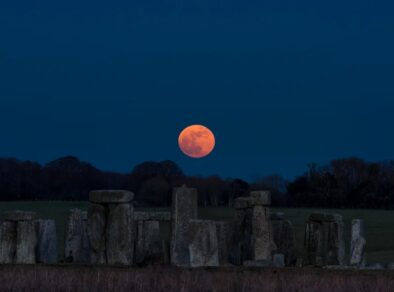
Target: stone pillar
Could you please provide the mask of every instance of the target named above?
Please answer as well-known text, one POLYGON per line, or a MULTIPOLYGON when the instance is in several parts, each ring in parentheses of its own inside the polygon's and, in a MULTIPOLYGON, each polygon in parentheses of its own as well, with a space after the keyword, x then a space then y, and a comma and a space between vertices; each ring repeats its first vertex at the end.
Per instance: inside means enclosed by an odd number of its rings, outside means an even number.
POLYGON ((230 263, 237 265, 242 265, 245 254, 246 242, 250 242, 251 224, 247 224, 246 222, 250 222, 251 219, 247 220, 247 215, 251 216, 250 212, 248 213, 249 202, 249 198, 244 197, 240 197, 234 200, 234 206, 235 210, 234 214, 232 238, 231 242, 230 251, 230 263))
POLYGON ((277 248, 277 253, 283 254, 285 258, 285 262, 286 266, 291 266, 296 264, 297 255, 296 254, 296 247, 295 232, 292 223, 288 220, 286 220, 283 213, 277 212, 270 215, 273 228, 273 236, 275 244, 277 248))
POLYGON ((190 266, 190 257, 188 245, 188 233, 190 225, 190 220, 197 219, 197 190, 192 188, 187 188, 185 185, 174 189, 172 194, 171 229, 170 256, 172 265, 177 266, 190 266))
POLYGON ((0 264, 10 264, 14 262, 14 257, 16 250, 16 229, 17 223, 12 221, 2 221, 4 222, 0 222, 0 264))
POLYGON ((218 221, 214 223, 216 223, 216 228, 218 244, 219 262, 220 266, 227 265, 230 263, 231 257, 230 259, 231 244, 233 233, 233 226, 232 222, 218 221))
POLYGON ((351 233, 350 254, 350 265, 354 266, 361 267, 365 266, 365 250, 366 242, 364 232, 364 220, 360 219, 355 219, 353 220, 352 221, 351 233))
POLYGON ((32 264, 36 263, 36 250, 38 238, 37 239, 36 220, 36 214, 33 212, 19 211, 9 211, 4 213, 4 219, 0 229, 0 262, 5 263, 32 264))
POLYGON ((145 263, 164 263, 166 259, 168 259, 167 251, 164 247, 161 239, 160 232, 160 222, 165 222, 171 220, 171 216, 170 212, 134 212, 134 219, 136 222, 137 229, 136 252, 136 263, 140 264, 145 263))
POLYGON ((65 259, 67 262, 80 263, 90 263, 90 246, 87 234, 87 213, 79 209, 71 209, 70 211, 65 233, 65 259))
POLYGON ((276 249, 273 239, 272 224, 271 224, 269 207, 268 207, 271 203, 271 197, 270 192, 266 191, 255 191, 250 194, 251 199, 252 215, 252 253, 253 257, 252 260, 259 260, 272 261, 273 253, 276 249))
POLYGON ((235 203, 235 209, 234 231, 231 258, 232 263, 237 264, 241 264, 246 261, 263 261, 272 262, 272 258, 273 254, 276 249, 273 236, 272 224, 270 218, 269 206, 271 202, 270 192, 266 191, 252 191, 249 197, 236 198, 235 203))
POLYGON ((51 264, 57 263, 58 259, 57 237, 55 221, 53 220, 46 220, 41 219, 37 220, 38 232, 38 237, 37 258, 37 262, 51 264))
POLYGON ((109 204, 109 214, 107 219, 106 234, 106 254, 108 263, 113 264, 130 265, 133 263, 134 251, 134 240, 135 236, 134 231, 134 226, 133 205, 126 203, 120 204, 109 204))
POLYGON ((100 191, 94 191, 90 192, 89 197, 91 203, 88 212, 88 236, 90 244, 90 259, 91 263, 96 264, 129 265, 133 264, 134 252, 135 229, 134 222, 134 211, 132 203, 134 196, 133 192, 118 190, 102 190, 100 191))
POLYGON ((342 216, 337 214, 321 214, 317 213, 315 214, 311 214, 306 224, 305 239, 304 243, 305 249, 305 265, 312 265, 321 266, 330 265, 344 265, 345 247, 343 236, 343 225, 342 216))
POLYGON ((214 267, 219 266, 219 252, 218 244, 217 227, 215 221, 205 220, 191 220, 188 233, 189 240, 188 238, 189 245, 188 245, 190 256, 190 267, 214 267))

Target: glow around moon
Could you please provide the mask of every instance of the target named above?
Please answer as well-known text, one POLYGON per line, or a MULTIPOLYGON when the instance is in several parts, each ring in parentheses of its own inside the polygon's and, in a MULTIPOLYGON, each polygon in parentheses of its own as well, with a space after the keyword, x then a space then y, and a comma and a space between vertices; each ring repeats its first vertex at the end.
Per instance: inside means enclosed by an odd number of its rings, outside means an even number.
POLYGON ((190 157, 195 158, 201 158, 206 156, 211 153, 215 146, 215 137, 211 130, 206 127, 202 125, 192 125, 185 128, 180 134, 178 138, 178 143, 180 148, 184 154, 190 157))

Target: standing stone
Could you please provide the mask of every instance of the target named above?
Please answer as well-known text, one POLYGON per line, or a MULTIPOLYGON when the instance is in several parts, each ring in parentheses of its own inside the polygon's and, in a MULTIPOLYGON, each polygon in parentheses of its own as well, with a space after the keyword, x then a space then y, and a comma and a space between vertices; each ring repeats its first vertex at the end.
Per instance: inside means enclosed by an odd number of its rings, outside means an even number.
POLYGON ((227 265, 230 261, 230 254, 232 235, 233 229, 232 231, 233 226, 232 222, 229 222, 219 221, 217 222, 216 223, 216 230, 218 239, 219 257, 219 263, 222 267, 222 265, 227 265))
POLYGON ((295 232, 292 223, 288 220, 286 220, 283 213, 278 212, 274 213, 270 216, 272 222, 273 230, 273 235, 275 244, 277 248, 277 253, 282 253, 285 257, 285 263, 288 267, 296 264, 297 255, 296 254, 296 247, 295 232))
POLYGON ((364 220, 360 219, 356 219, 352 220, 351 234, 350 253, 350 265, 361 267, 365 265, 365 248, 366 242, 364 232, 364 220))
POLYGON ((355 266, 362 267, 364 264, 364 257, 365 251, 366 241, 363 237, 359 237, 354 243, 353 241, 353 248, 350 257, 350 265, 355 266))
POLYGON ((40 219, 37 220, 38 230, 38 239, 37 258, 37 262, 43 263, 52 264, 56 263, 58 258, 57 241, 56 226, 54 220, 44 220, 40 219))
POLYGON ((16 222, 8 221, 2 221, 4 222, 0 222, 0 264, 8 264, 13 263, 16 250, 16 228, 17 224, 16 222))
POLYGON ((170 250, 171 264, 175 266, 190 266, 190 257, 188 245, 188 233, 190 225, 190 220, 197 219, 197 190, 192 188, 187 188, 185 185, 174 189, 172 196, 171 229, 171 243, 170 250))
POLYGON ((338 214, 333 214, 333 222, 330 223, 329 236, 328 248, 328 252, 327 265, 344 265, 345 252, 344 231, 344 226, 342 216, 338 214))
POLYGON ((232 225, 233 233, 232 231, 230 250, 229 260, 231 264, 238 265, 242 265, 245 255, 246 241, 251 242, 244 237, 250 238, 250 234, 251 232, 250 228, 250 224, 246 224, 247 220, 246 216, 251 214, 247 212, 249 205, 249 198, 244 197, 240 197, 234 200, 234 206, 235 210, 233 223, 232 225))
POLYGON ((85 263, 89 263, 90 261, 90 250, 91 250, 89 238, 88 233, 88 226, 87 213, 85 210, 82 214, 83 221, 82 222, 82 240, 80 256, 80 262, 85 263))
POLYGON ((273 253, 276 249, 273 236, 272 225, 269 212, 269 205, 271 200, 269 191, 252 191, 249 197, 243 197, 235 199, 235 212, 233 236, 230 255, 230 262, 234 264, 241 264, 246 261, 272 262, 272 257, 273 253))
POLYGON ((219 266, 218 238, 217 235, 216 223, 214 221, 206 220, 190 220, 189 232, 188 237, 189 237, 190 267, 198 267, 219 266))
POLYGON ((17 222, 22 221, 31 221, 36 219, 36 213, 34 212, 17 210, 13 210, 11 211, 6 211, 3 216, 4 220, 9 221, 13 221, 17 222))
POLYGON ((32 264, 36 263, 36 255, 35 253, 38 240, 37 241, 36 225, 36 221, 18 221, 17 226, 17 236, 16 257, 15 262, 19 264, 32 264))
POLYGON ((136 256, 136 262, 140 264, 141 263, 164 263, 164 256, 162 243, 160 235, 160 228, 159 221, 155 220, 146 220, 144 221, 138 221, 137 228, 136 256))
POLYGON ((306 264, 322 266, 327 265, 344 265, 345 247, 343 236, 343 225, 342 216, 337 214, 323 214, 317 213, 315 214, 311 214, 306 225, 305 234, 305 241, 304 241, 306 256, 305 260, 306 264))
POLYGON ((365 248, 366 242, 364 234, 364 220, 360 219, 356 219, 352 220, 352 225, 350 245, 350 265, 361 267, 365 265, 365 248))
POLYGON ((79 209, 71 209, 69 215, 69 217, 66 228, 65 241, 65 257, 66 261, 70 262, 79 263, 85 263, 89 262, 89 258, 90 254, 88 241, 87 236, 87 214, 79 209))
POLYGON ((129 265, 133 264, 134 246, 133 242, 134 238, 134 223, 133 205, 126 203, 120 204, 110 204, 106 230, 106 255, 108 264, 112 264, 129 265))
POLYGON ((257 205, 253 207, 252 224, 252 244, 253 260, 272 260, 272 254, 276 249, 275 245, 273 242, 273 238, 271 222, 269 218, 269 209, 263 206, 257 205))
POLYGON ((87 221, 88 229, 88 233, 89 241, 91 246, 90 259, 92 264, 106 264, 107 260, 106 261, 105 246, 105 238, 106 216, 107 212, 105 207, 101 205, 92 203, 89 207, 88 214, 88 223, 87 221))

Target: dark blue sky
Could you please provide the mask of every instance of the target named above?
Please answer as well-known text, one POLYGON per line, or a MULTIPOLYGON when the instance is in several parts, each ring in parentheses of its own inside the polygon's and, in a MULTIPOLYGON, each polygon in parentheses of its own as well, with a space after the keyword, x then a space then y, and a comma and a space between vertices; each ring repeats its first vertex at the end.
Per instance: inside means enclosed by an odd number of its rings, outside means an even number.
POLYGON ((130 171, 135 164, 147 160, 173 159, 189 174, 217 174, 252 179, 272 173, 279 173, 289 177, 302 173, 309 162, 325 163, 337 157, 357 156, 370 160, 394 159, 394 22, 392 1, 355 1, 255 0, 251 1, 209 0, 66 1, 0 0, 0 156, 45 162, 70 153, 105 170, 130 171), (217 139, 216 150, 208 157, 197 161, 183 156, 177 147, 177 136, 184 126, 200 122, 212 129, 217 139))

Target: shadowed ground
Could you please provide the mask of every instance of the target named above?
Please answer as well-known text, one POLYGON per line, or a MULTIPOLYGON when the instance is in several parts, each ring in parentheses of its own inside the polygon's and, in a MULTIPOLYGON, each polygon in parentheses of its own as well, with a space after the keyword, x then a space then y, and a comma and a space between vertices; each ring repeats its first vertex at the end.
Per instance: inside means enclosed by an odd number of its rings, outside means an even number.
POLYGON ((394 291, 394 271, 340 271, 309 269, 257 269, 233 268, 199 269, 192 270, 167 267, 125 268, 90 266, 60 265, 54 266, 32 265, 0 265, 0 291, 182 291, 186 292, 195 291, 289 291, 317 291, 321 292, 328 291, 332 292, 351 291, 394 291))

